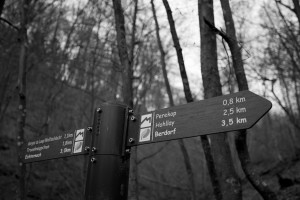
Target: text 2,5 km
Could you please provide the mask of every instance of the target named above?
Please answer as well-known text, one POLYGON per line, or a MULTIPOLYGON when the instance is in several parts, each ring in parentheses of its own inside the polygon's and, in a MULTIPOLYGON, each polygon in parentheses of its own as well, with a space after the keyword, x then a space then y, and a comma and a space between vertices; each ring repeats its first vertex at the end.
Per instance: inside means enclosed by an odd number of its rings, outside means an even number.
POLYGON ((246 113, 246 111, 247 111, 245 107, 237 107, 233 108, 233 107, 228 109, 224 109, 223 111, 223 115, 226 116, 230 116, 234 114, 235 113, 239 114, 240 113, 246 113))

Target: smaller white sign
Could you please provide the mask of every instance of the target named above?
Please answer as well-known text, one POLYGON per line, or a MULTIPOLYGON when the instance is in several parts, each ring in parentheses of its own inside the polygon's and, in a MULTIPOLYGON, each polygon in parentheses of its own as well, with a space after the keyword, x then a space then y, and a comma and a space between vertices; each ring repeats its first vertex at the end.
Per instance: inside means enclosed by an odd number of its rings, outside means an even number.
POLYGON ((141 116, 140 126, 139 141, 139 142, 143 142, 150 141, 151 137, 152 121, 153 120, 152 117, 152 113, 148 114, 146 114, 141 116))
POLYGON ((82 151, 83 145, 83 141, 79 141, 75 142, 74 146, 73 153, 80 153, 82 151))
POLYGON ((78 129, 80 130, 76 130, 75 135, 75 141, 78 141, 83 140, 84 136, 84 129, 78 129))
POLYGON ((75 131, 75 135, 73 149, 73 153, 81 153, 83 148, 83 144, 84 136, 85 129, 80 129, 75 131))
POLYGON ((146 128, 140 129, 140 131, 139 142, 143 142, 150 141, 151 135, 151 127, 146 128))
POLYGON ((140 128, 151 127, 152 123, 152 113, 148 114, 146 114, 141 116, 141 123, 140 128))

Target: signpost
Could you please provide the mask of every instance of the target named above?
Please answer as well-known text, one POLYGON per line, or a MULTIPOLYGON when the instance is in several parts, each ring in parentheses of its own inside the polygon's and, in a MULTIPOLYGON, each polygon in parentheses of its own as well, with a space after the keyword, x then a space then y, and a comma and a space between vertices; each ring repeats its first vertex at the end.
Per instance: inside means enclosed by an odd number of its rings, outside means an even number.
POLYGON ((89 156, 91 161, 88 166, 86 185, 85 190, 85 200, 101 200, 105 199, 112 200, 116 200, 127 199, 127 192, 129 173, 129 168, 126 170, 126 160, 130 157, 125 154, 125 142, 127 131, 127 126, 130 114, 128 106, 116 103, 105 103, 95 111, 93 127, 92 142, 92 149, 89 156))
POLYGON ((249 91, 243 91, 237 93, 221 96, 183 105, 157 110, 139 115, 135 115, 129 107, 125 105, 117 103, 104 103, 96 110, 93 124, 93 128, 77 130, 52 136, 45 136, 26 142, 23 146, 23 151, 20 156, 23 163, 27 163, 77 155, 89 155, 90 161, 88 167, 85 194, 85 200, 116 199, 127 199, 128 174, 130 170, 126 166, 129 156, 130 146, 140 145, 178 139, 238 130, 250 128, 272 108, 271 102, 249 91))
POLYGON ((244 91, 236 93, 217 97, 173 107, 162 109, 142 114, 138 118, 138 130, 133 131, 129 131, 129 139, 127 145, 130 146, 184 138, 193 137, 201 135, 205 135, 251 128, 254 124, 270 110, 272 106, 271 102, 249 91, 244 91))
POLYGON ((56 135, 47 136, 43 136, 32 140, 27 141, 23 146, 23 151, 20 156, 23 163, 27 163, 52 159, 65 157, 79 155, 88 154, 88 149, 86 145, 88 143, 87 134, 88 132, 84 129, 80 129, 78 130, 72 131, 56 135))

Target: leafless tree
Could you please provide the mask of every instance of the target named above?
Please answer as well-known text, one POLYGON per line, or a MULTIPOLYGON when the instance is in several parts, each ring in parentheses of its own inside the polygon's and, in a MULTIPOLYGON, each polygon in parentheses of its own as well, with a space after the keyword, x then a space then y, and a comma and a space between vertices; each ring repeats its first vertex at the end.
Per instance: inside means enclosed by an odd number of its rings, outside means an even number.
MULTIPOLYGON (((206 22, 209 22, 210 24, 214 24, 214 20, 213 1, 209 0, 208 1, 202 0, 198 0, 198 8, 200 28, 201 46, 201 68, 204 91, 205 98, 209 98, 222 95, 220 80, 218 69, 217 60, 216 37, 212 29, 208 26, 206 22)), ((241 186, 240 181, 238 177, 234 168, 229 146, 227 142, 227 137, 226 133, 222 133, 214 136, 210 136, 213 155, 216 165, 215 165, 217 173, 211 177, 213 183, 214 191, 216 199, 241 199, 241 186), (217 176, 218 180, 214 177, 217 176), (218 187, 220 184, 220 190, 218 187)))

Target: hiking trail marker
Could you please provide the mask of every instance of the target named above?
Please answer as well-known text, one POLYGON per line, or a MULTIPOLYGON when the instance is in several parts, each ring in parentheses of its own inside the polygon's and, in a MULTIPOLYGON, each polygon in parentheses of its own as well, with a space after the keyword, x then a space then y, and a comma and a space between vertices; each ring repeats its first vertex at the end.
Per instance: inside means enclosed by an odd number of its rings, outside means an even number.
POLYGON ((23 146, 23 151, 20 156, 23 163, 27 163, 46 160, 66 157, 78 155, 88 154, 87 150, 85 146, 87 142, 86 139, 86 133, 89 132, 84 129, 80 129, 76 130, 56 135, 42 136, 35 139, 27 141, 23 146))
POLYGON ((183 138, 193 137, 203 135, 246 129, 250 128, 270 110, 272 106, 271 102, 249 91, 242 91, 240 92, 216 97, 200 101, 158 110, 139 115, 137 122, 138 130, 128 132, 132 142, 127 141, 129 146, 139 145, 183 138))
POLYGON ((127 199, 127 194, 129 175, 129 170, 128 165, 131 146, 141 145, 146 144, 178 139, 245 129, 249 129, 270 110, 272 106, 271 102, 249 91, 242 91, 237 93, 226 95, 186 104, 135 115, 132 110, 126 105, 114 102, 107 102, 102 104, 95 111, 93 123, 93 127, 73 131, 56 135, 44 136, 29 141, 23 144, 23 151, 20 155, 22 163, 27 163, 65 157, 79 155, 88 155, 89 159, 85 190, 85 200, 116 199, 114 200, 127 199))

